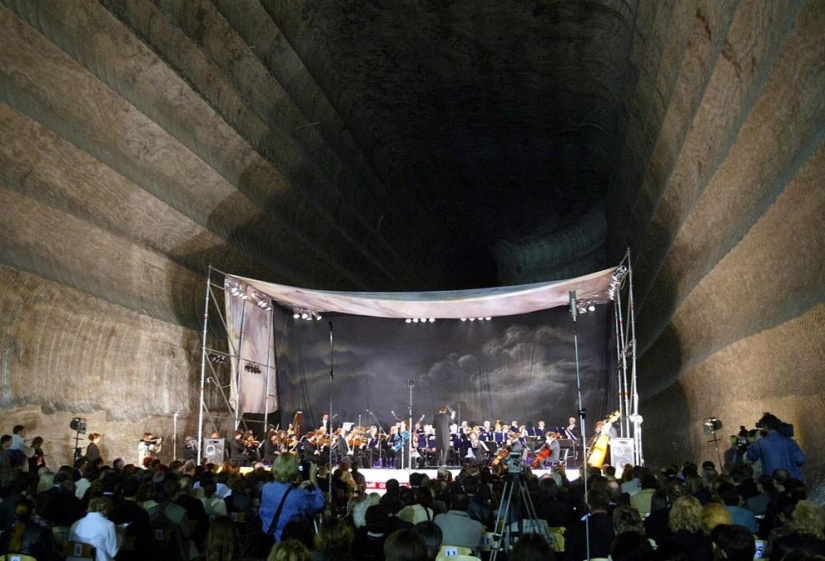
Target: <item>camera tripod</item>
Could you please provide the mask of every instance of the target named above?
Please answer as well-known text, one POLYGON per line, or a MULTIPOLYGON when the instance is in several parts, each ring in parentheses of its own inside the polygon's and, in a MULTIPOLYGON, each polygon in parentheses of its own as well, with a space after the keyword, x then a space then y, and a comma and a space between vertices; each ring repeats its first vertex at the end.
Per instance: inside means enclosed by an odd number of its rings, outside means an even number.
POLYGON ((507 551, 515 542, 514 533, 521 537, 525 532, 525 526, 528 533, 539 533, 552 547, 553 539, 550 535, 546 522, 537 518, 531 497, 526 487, 521 480, 521 474, 509 475, 506 480, 494 527, 492 550, 490 561, 496 561, 498 551, 507 551), (517 524, 517 531, 512 527, 517 524), (524 523, 529 520, 529 524, 524 523))

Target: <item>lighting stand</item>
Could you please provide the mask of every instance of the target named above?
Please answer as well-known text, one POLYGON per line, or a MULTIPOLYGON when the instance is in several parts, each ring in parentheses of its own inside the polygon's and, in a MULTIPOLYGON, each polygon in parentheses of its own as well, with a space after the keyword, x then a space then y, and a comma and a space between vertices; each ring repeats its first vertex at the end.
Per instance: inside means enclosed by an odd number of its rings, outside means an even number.
MULTIPOLYGON (((588 476, 587 451, 584 447, 584 443, 587 442, 585 416, 586 418, 586 412, 583 406, 578 344, 577 321, 577 306, 576 291, 569 291, 569 299, 570 311, 573 322, 574 348, 576 376, 577 384, 577 392, 581 438, 583 450, 581 470, 584 489, 584 500, 585 508, 588 508, 588 476)), ((590 559, 590 537, 589 514, 588 512, 585 517, 586 549, 586 559, 590 559)))

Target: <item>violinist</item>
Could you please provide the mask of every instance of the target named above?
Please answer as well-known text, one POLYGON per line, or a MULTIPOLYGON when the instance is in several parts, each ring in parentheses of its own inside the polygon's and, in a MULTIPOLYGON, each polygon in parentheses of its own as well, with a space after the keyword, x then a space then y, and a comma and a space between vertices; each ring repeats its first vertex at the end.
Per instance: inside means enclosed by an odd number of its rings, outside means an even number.
POLYGON ((229 441, 229 459, 238 462, 241 466, 246 466, 248 458, 245 439, 244 441, 244 431, 240 429, 236 429, 233 434, 233 439, 229 441))

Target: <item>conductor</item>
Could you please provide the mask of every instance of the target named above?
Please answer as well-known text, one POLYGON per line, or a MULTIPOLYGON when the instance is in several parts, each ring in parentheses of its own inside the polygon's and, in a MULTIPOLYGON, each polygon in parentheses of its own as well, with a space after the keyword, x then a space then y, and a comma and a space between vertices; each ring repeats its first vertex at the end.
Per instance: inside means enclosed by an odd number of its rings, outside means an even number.
POLYGON ((456 413, 452 412, 449 417, 447 413, 448 407, 443 405, 439 407, 438 413, 434 416, 433 423, 436 438, 435 445, 439 466, 445 466, 449 457, 451 437, 450 436, 450 424, 456 413))

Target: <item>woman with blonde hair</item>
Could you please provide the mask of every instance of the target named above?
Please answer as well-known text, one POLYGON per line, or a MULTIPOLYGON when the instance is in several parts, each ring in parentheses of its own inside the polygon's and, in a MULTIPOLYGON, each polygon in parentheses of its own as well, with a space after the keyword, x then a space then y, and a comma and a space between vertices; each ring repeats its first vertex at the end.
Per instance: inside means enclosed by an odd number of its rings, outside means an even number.
POLYGON ((672 534, 664 539, 658 546, 676 545, 691 552, 692 561, 713 561, 714 558, 711 539, 704 533, 703 508, 699 500, 692 496, 687 495, 677 498, 673 503, 669 517, 669 526, 672 534))
POLYGON ((799 500, 793 512, 790 523, 791 533, 772 541, 772 548, 771 560, 779 560, 788 552, 798 549, 803 549, 821 555, 825 554, 825 508, 809 500, 799 500))
POLYGON ((234 522, 227 516, 218 516, 212 523, 207 533, 205 543, 205 561, 233 561, 235 557, 238 540, 238 534, 234 522))
POLYGON ((267 561, 313 561, 313 556, 309 549, 298 540, 290 539, 274 544, 267 558, 267 561))

